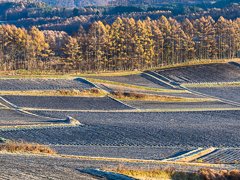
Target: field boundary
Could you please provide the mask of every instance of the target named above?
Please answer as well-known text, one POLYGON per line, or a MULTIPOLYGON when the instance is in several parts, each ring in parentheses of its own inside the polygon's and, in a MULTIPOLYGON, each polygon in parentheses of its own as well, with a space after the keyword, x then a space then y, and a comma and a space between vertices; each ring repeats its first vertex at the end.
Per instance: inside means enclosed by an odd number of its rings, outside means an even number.
POLYGON ((83 124, 78 125, 74 124, 51 124, 53 125, 49 124, 50 125, 45 124, 47 125, 20 125, 16 127, 12 127, 4 126, 0 127, 0 131, 10 131, 23 130, 27 130, 42 129, 57 128, 64 128, 73 127, 82 126, 83 124))
POLYGON ((189 91, 190 92, 195 93, 193 94, 198 94, 203 96, 208 97, 219 100, 226 103, 238 106, 240 106, 240 103, 229 100, 228 100, 221 98, 205 94, 198 92, 182 86, 180 85, 178 86, 184 89, 189 91))
MULTIPOLYGON (((159 81, 175 89, 176 87, 169 83, 156 77, 157 76, 154 76, 148 73, 142 73, 149 76, 157 80, 158 81, 159 81)), ((152 72, 151 70, 150 72, 152 72)))
POLYGON ((127 109, 123 110, 125 109, 121 110, 79 110, 75 109, 77 110, 67 109, 49 109, 37 108, 33 108, 23 107, 23 110, 30 111, 56 111, 63 112, 61 111, 65 112, 63 111, 76 112, 141 112, 141 110, 137 109, 127 109))
POLYGON ((187 91, 192 93, 195 94, 211 98, 212 99, 216 99, 226 103, 231 104, 236 106, 240 106, 240 103, 225 99, 209 95, 205 94, 195 91, 183 86, 182 85, 177 83, 173 81, 171 81, 171 84, 173 84, 177 86, 182 89, 187 90, 187 91))
POLYGON ((206 163, 188 162, 184 162, 166 161, 166 162, 155 160, 150 160, 136 159, 118 158, 99 157, 80 156, 71 155, 57 154, 53 155, 55 154, 37 153, 23 153, 25 152, 19 153, 12 153, 4 151, 0 151, 1 154, 17 154, 29 156, 29 155, 46 156, 64 158, 71 158, 87 160, 91 160, 106 161, 125 162, 130 162, 145 163, 164 164, 183 165, 195 166, 206 167, 220 167, 218 168, 225 166, 227 167, 227 164, 212 164, 206 163))
MULTIPOLYGON (((68 112, 140 112, 138 113, 143 112, 141 113, 148 112, 188 112, 205 111, 227 111, 240 110, 240 108, 226 108, 204 109, 138 109, 114 110, 82 110, 60 109, 50 109, 32 108, 23 107, 22 109, 26 111, 51 111, 68 112)), ((43 115, 42 117, 44 117, 43 115)))
POLYGON ((17 112, 25 114, 30 115, 37 117, 39 117, 49 119, 60 121, 64 121, 64 120, 56 118, 46 117, 48 116, 42 116, 35 114, 34 114, 30 112, 26 111, 23 109, 13 104, 6 100, 1 96, 0 95, 0 100, 4 101, 4 102, 10 106, 14 107, 13 108, 13 110, 17 111, 17 112))
POLYGON ((191 151, 188 151, 188 152, 175 157, 169 158, 167 158, 160 161, 166 162, 164 161, 174 161, 182 159, 186 157, 188 157, 192 155, 193 154, 195 154, 204 150, 204 149, 200 147, 198 148, 197 148, 191 151))
POLYGON ((234 65, 240 67, 240 63, 233 61, 227 63, 230 63, 228 64, 234 65))
POLYGON ((130 106, 112 97, 108 95, 106 96, 113 100, 126 106, 132 109, 139 110, 137 108, 130 106))
POLYGON ((100 90, 104 90, 93 83, 84 78, 80 77, 78 77, 72 80, 80 81, 80 82, 88 84, 100 90))

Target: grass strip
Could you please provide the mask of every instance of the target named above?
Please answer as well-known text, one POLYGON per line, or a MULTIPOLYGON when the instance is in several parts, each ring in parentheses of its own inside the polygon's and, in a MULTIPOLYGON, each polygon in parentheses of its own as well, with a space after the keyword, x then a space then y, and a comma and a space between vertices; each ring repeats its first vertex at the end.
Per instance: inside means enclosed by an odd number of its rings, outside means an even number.
POLYGON ((140 98, 124 97, 120 98, 117 96, 110 95, 114 98, 120 101, 152 101, 169 102, 200 102, 213 101, 217 101, 213 99, 204 99, 186 98, 182 98, 166 96, 150 96, 145 98, 139 99, 140 98))
POLYGON ((56 154, 56 151, 47 146, 41 145, 35 143, 21 142, 14 142, 10 141, 10 142, 5 143, 1 145, 0 146, 0 151, 6 151, 14 153, 17 152, 30 152, 43 153, 52 154, 56 154))
POLYGON ((72 80, 70 79, 75 79, 75 77, 63 75, 15 75, 11 76, 4 76, 0 77, 0 79, 68 79, 72 80))
POLYGON ((205 108, 201 108, 203 109, 142 109, 139 111, 144 112, 184 112, 182 111, 187 112, 192 112, 190 111, 194 112, 197 111, 195 112, 200 111, 229 111, 236 110, 240 110, 240 108, 207 108, 209 109, 205 108))
POLYGON ((102 72, 91 74, 86 74, 72 75, 73 76, 82 76, 87 77, 102 76, 121 76, 134 75, 139 74, 142 72, 140 71, 122 71, 114 72, 111 71, 107 72, 102 72))
POLYGON ((173 179, 180 180, 202 180, 196 172, 194 173, 191 172, 187 173, 182 170, 183 171, 177 171, 176 169, 168 167, 166 168, 150 168, 146 169, 142 168, 128 168, 120 166, 120 167, 114 169, 104 168, 100 168, 105 171, 110 171, 110 172, 119 174, 134 178, 142 180, 169 180, 173 179))
MULTIPOLYGON (((170 68, 175 67, 187 66, 196 65, 206 64, 219 63, 224 63, 229 61, 230 60, 222 59, 213 60, 209 59, 205 59, 201 60, 196 60, 183 63, 175 64, 173 64, 165 66, 159 67, 148 69, 143 70, 144 72, 147 71, 157 70, 170 68)), ((237 57, 236 59, 233 59, 230 61, 239 60, 237 57)))
POLYGON ((139 86, 128 84, 117 82, 111 81, 101 80, 99 79, 85 78, 89 81, 95 83, 93 82, 102 83, 114 85, 126 87, 139 89, 144 90, 154 91, 161 92, 187 92, 189 91, 183 90, 177 90, 163 89, 151 88, 147 87, 139 86))
POLYGON ((186 98, 170 96, 164 96, 148 94, 141 93, 135 92, 137 91, 124 92, 122 88, 121 90, 120 87, 118 90, 111 93, 111 97, 112 97, 118 100, 122 100, 141 101, 160 101, 177 102, 195 102, 212 101, 217 101, 213 99, 195 98, 186 98))
POLYGON ((192 84, 182 84, 182 86, 187 87, 229 87, 240 86, 240 82, 235 82, 233 83, 206 83, 192 84))
POLYGON ((8 126, 0 126, 0 130, 20 129, 25 129, 38 128, 53 127, 64 127, 73 126, 77 126, 74 124, 45 124, 43 125, 24 125, 8 126))
POLYGON ((177 160, 177 161, 182 162, 189 162, 197 159, 214 151, 216 148, 209 148, 207 149, 206 149, 200 152, 187 157, 183 157, 183 158, 177 160))
MULTIPOLYGON (((21 155, 27 155, 31 154, 35 155, 44 156, 58 157, 65 158, 70 158, 86 160, 90 160, 105 161, 125 162, 129 162, 144 163, 162 164, 168 164, 185 165, 193 166, 210 167, 219 167, 222 165, 218 164, 212 164, 204 163, 186 162, 170 162, 172 161, 166 162, 154 160, 149 160, 133 159, 119 158, 115 158, 97 157, 80 156, 70 155, 51 154, 39 153, 33 152, 29 152, 27 153, 21 153, 21 155)), ((1 153, 5 153, 7 152, 2 152, 0 151, 1 153)))
POLYGON ((163 180, 172 180, 170 179, 179 180, 213 180, 222 179, 227 180, 240 179, 240 171, 238 170, 229 170, 231 171, 223 170, 217 171, 212 169, 206 168, 202 168, 200 169, 196 172, 189 171, 186 169, 182 169, 180 170, 172 167, 160 168, 157 167, 153 168, 130 168, 122 166, 117 167, 119 168, 101 168, 102 170, 120 174, 138 179, 144 180, 148 179, 149 180, 155 180, 159 179, 163 180))
POLYGON ((73 89, 74 90, 65 90, 49 91, 0 91, 0 95, 27 95, 44 96, 82 96, 97 97, 106 96, 107 94, 108 93, 102 90, 99 90, 95 88, 91 88, 90 90, 83 90, 81 91, 73 89))

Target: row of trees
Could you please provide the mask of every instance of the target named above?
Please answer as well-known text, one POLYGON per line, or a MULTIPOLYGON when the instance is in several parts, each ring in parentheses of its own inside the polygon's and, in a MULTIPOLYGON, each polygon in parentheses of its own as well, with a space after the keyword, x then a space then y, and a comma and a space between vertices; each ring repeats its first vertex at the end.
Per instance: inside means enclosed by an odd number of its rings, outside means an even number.
POLYGON ((12 70, 19 69, 34 70, 38 69, 43 70, 54 70, 69 71, 69 70, 82 71, 129 70, 150 68, 179 63, 192 60, 205 59, 219 59, 239 57, 240 45, 240 19, 233 20, 226 20, 221 16, 216 23, 210 16, 201 18, 190 22, 187 18, 181 23, 171 18, 168 19, 163 16, 158 20, 152 20, 148 17, 144 21, 125 18, 117 18, 113 24, 109 25, 100 21, 94 23, 88 27, 87 32, 81 26, 76 34, 72 36, 65 35, 59 42, 59 37, 48 36, 47 38, 34 26, 28 31, 8 25, 4 25, 0 26, 0 68, 3 70, 12 70))

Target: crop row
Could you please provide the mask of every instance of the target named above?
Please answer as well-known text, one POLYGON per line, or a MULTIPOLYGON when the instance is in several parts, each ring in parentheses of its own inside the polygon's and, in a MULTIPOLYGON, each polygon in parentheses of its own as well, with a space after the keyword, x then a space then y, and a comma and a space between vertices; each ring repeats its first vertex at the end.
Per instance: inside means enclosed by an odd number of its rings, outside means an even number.
MULTIPOLYGON (((33 179, 66 179, 71 180, 82 179, 86 180, 99 179, 108 179, 101 177, 97 176, 93 177, 87 174, 82 172, 81 170, 97 169, 104 167, 108 167, 113 169, 117 168, 121 165, 125 167, 137 169, 144 168, 142 169, 162 168, 166 168, 166 164, 149 163, 135 162, 104 161, 98 160, 93 160, 70 158, 63 158, 47 156, 26 155, 16 154, 0 154, 1 164, 0 169, 1 179, 22 179, 26 180, 33 179)), ((202 168, 201 166, 191 166, 172 164, 168 164, 167 167, 169 168, 173 168, 180 171, 184 170, 190 172, 195 172, 202 168)), ((226 166, 225 169, 233 169, 236 167, 226 166)), ((212 167, 211 169, 219 170, 219 168, 212 167)))
POLYGON ((15 110, 5 109, 0 109, 0 126, 8 126, 19 125, 42 124, 46 123, 51 124, 49 123, 54 123, 51 118, 47 118, 34 116, 26 114, 20 112, 15 110))
POLYGON ((9 95, 8 95, 1 96, 17 106, 22 107, 42 108, 49 109, 70 109, 91 110, 103 110, 130 109, 129 107, 106 96, 104 97, 84 97, 62 96, 29 96, 9 95))
POLYGON ((189 89, 205 94, 216 97, 232 101, 240 103, 240 98, 239 94, 240 90, 240 86, 235 86, 231 87, 207 87, 189 88, 189 89))
POLYGON ((126 112, 117 113, 107 112, 86 112, 38 111, 34 111, 34 113, 46 116, 60 118, 70 115, 85 125, 81 127, 70 127, 66 128, 30 130, 20 131, 22 130, 0 132, 0 137, 11 139, 20 138, 30 142, 49 144, 88 145, 104 145, 119 146, 123 145, 130 146, 196 146, 200 147, 209 146, 224 146, 222 147, 231 146, 231 147, 240 146, 239 126, 239 119, 240 111, 220 111, 198 112, 126 112))
MULTIPOLYGON (((149 77, 148 75, 142 74, 138 74, 136 75, 118 76, 95 76, 91 78, 95 79, 98 79, 103 80, 116 82, 128 84, 139 86, 147 87, 151 88, 164 89, 169 89, 169 87, 165 85, 165 84, 158 81, 153 78, 149 77)), ((92 77, 88 77, 90 78, 92 77)))
POLYGON ((231 105, 217 101, 213 101, 195 102, 170 102, 152 101, 123 101, 124 103, 136 108, 141 109, 195 109, 220 108, 236 108, 236 106, 231 105))
POLYGON ((80 90, 92 88, 93 86, 90 85, 76 80, 72 80, 54 79, 0 79, 0 90, 10 91, 17 90, 49 90, 68 89, 73 89, 80 90))
POLYGON ((240 67, 231 64, 223 63, 220 63, 216 64, 212 64, 196 65, 190 66, 178 67, 160 70, 156 71, 158 73, 164 76, 173 81, 180 83, 193 83, 214 82, 233 82, 240 81, 240 67))
POLYGON ((165 159, 170 157, 174 157, 192 150, 195 148, 189 147, 144 147, 116 146, 65 146, 52 146, 50 147, 56 150, 58 154, 72 155, 83 156, 104 157, 115 158, 120 158, 137 159, 154 160, 158 160, 165 159))
POLYGON ((225 162, 227 163, 240 162, 240 149, 238 148, 222 148, 224 149, 219 149, 212 153, 210 153, 210 154, 200 158, 198 159, 202 159, 203 162, 216 163, 220 163, 225 162))

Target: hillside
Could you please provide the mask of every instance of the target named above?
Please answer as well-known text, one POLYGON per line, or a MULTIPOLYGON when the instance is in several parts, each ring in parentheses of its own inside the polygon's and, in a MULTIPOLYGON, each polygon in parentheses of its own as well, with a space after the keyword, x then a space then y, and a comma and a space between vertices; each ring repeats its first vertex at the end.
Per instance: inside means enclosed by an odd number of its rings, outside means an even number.
POLYGON ((43 2, 48 4, 52 6, 65 7, 70 7, 68 8, 77 7, 83 7, 89 5, 107 5, 108 1, 109 0, 77 0, 79 1, 75 0, 35 0, 33 1, 43 2))

